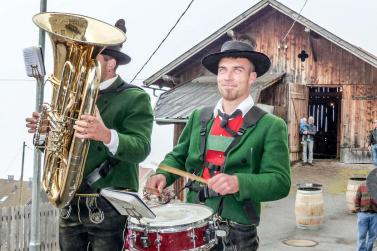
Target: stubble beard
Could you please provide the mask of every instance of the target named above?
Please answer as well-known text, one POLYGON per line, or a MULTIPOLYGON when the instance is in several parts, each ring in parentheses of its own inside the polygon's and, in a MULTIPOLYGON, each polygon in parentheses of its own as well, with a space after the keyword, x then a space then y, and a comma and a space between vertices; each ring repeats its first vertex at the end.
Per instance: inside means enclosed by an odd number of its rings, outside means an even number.
POLYGON ((223 99, 229 101, 233 101, 239 98, 238 92, 235 90, 221 90, 220 93, 223 99))

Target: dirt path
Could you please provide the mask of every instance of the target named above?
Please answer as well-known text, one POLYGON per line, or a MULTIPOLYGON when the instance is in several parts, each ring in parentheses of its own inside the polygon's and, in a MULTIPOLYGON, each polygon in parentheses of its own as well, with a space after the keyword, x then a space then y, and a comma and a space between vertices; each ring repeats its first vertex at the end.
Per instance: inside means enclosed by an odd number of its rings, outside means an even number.
POLYGON ((301 163, 297 163, 292 166, 292 183, 291 192, 295 193, 297 189, 297 184, 306 183, 315 183, 322 184, 324 192, 331 194, 344 193, 347 188, 348 178, 356 176, 366 176, 373 168, 373 164, 348 164, 340 163, 335 160, 315 160, 314 166, 306 165, 303 166, 301 163))

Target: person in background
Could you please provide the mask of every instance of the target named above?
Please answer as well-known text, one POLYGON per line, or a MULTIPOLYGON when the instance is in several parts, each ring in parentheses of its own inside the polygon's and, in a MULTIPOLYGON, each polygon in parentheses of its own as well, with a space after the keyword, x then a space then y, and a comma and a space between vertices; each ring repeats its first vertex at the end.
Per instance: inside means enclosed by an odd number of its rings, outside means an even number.
POLYGON ((357 227, 358 231, 357 236, 358 237, 357 244, 357 251, 372 251, 374 243, 376 239, 377 235, 377 205, 375 201, 371 197, 368 191, 368 186, 367 188, 366 182, 362 182, 358 187, 355 199, 355 207, 357 214, 357 227))
POLYGON ((314 123, 314 117, 310 116, 308 119, 308 122, 307 131, 304 131, 302 137, 303 153, 302 157, 303 165, 310 164, 308 165, 313 165, 313 156, 314 140, 314 136, 317 132, 316 124, 315 126, 314 123))
POLYGON ((377 168, 377 120, 376 118, 373 122, 373 129, 370 131, 368 143, 368 150, 371 151, 372 161, 375 167, 376 166, 377 168))
POLYGON ((301 135, 306 134, 307 134, 309 125, 308 126, 307 119, 305 118, 301 118, 300 121, 300 126, 299 124, 300 129, 300 133, 301 135))
MULTIPOLYGON (((117 73, 118 66, 128 64, 131 59, 127 54, 121 52, 122 45, 105 48, 97 58, 101 67, 101 80, 97 102, 95 116, 83 115, 75 122, 74 128, 76 137, 90 140, 90 145, 85 166, 82 183, 70 205, 61 210, 59 228, 59 245, 61 251, 108 250, 122 250, 124 245, 124 234, 127 218, 116 211, 108 201, 101 197, 95 197, 99 189, 109 187, 138 191, 138 164, 144 160, 150 152, 150 147, 153 118, 153 114, 149 95, 143 90, 135 86, 128 85, 117 73)), ((25 120, 30 133, 34 133, 39 113, 34 112, 32 117, 25 120)), ((126 33, 125 21, 121 19, 114 25, 126 33)))

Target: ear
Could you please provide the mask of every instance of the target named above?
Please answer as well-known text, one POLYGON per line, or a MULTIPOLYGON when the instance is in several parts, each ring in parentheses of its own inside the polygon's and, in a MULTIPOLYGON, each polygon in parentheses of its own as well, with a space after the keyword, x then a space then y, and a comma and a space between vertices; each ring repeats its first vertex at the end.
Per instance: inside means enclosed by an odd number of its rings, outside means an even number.
POLYGON ((256 72, 252 71, 254 72, 250 72, 249 77, 249 82, 248 80, 249 86, 251 89, 251 86, 255 81, 257 77, 257 76, 256 72))
POLYGON ((112 58, 108 60, 107 65, 108 70, 114 70, 116 65, 116 60, 112 58))

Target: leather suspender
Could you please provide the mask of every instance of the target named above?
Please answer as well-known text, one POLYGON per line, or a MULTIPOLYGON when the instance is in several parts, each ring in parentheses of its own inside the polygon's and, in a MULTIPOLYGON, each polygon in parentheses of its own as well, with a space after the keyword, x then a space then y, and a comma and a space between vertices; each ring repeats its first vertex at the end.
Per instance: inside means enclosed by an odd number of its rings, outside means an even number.
POLYGON ((200 117, 201 128, 200 133, 201 137, 200 154, 200 159, 204 164, 205 158, 206 142, 207 126, 209 122, 213 116, 213 111, 214 107, 208 106, 202 109, 200 117))
MULTIPOLYGON (((225 156, 227 156, 228 152, 238 143, 246 131, 246 129, 251 127, 255 125, 266 113, 266 112, 254 105, 245 115, 243 119, 243 124, 239 130, 231 143, 228 147, 225 152, 225 156)), ((201 134, 200 158, 204 163, 205 159, 206 142, 207 134, 207 125, 213 116, 213 107, 204 107, 201 112, 200 118, 201 126, 200 134, 201 134)))

